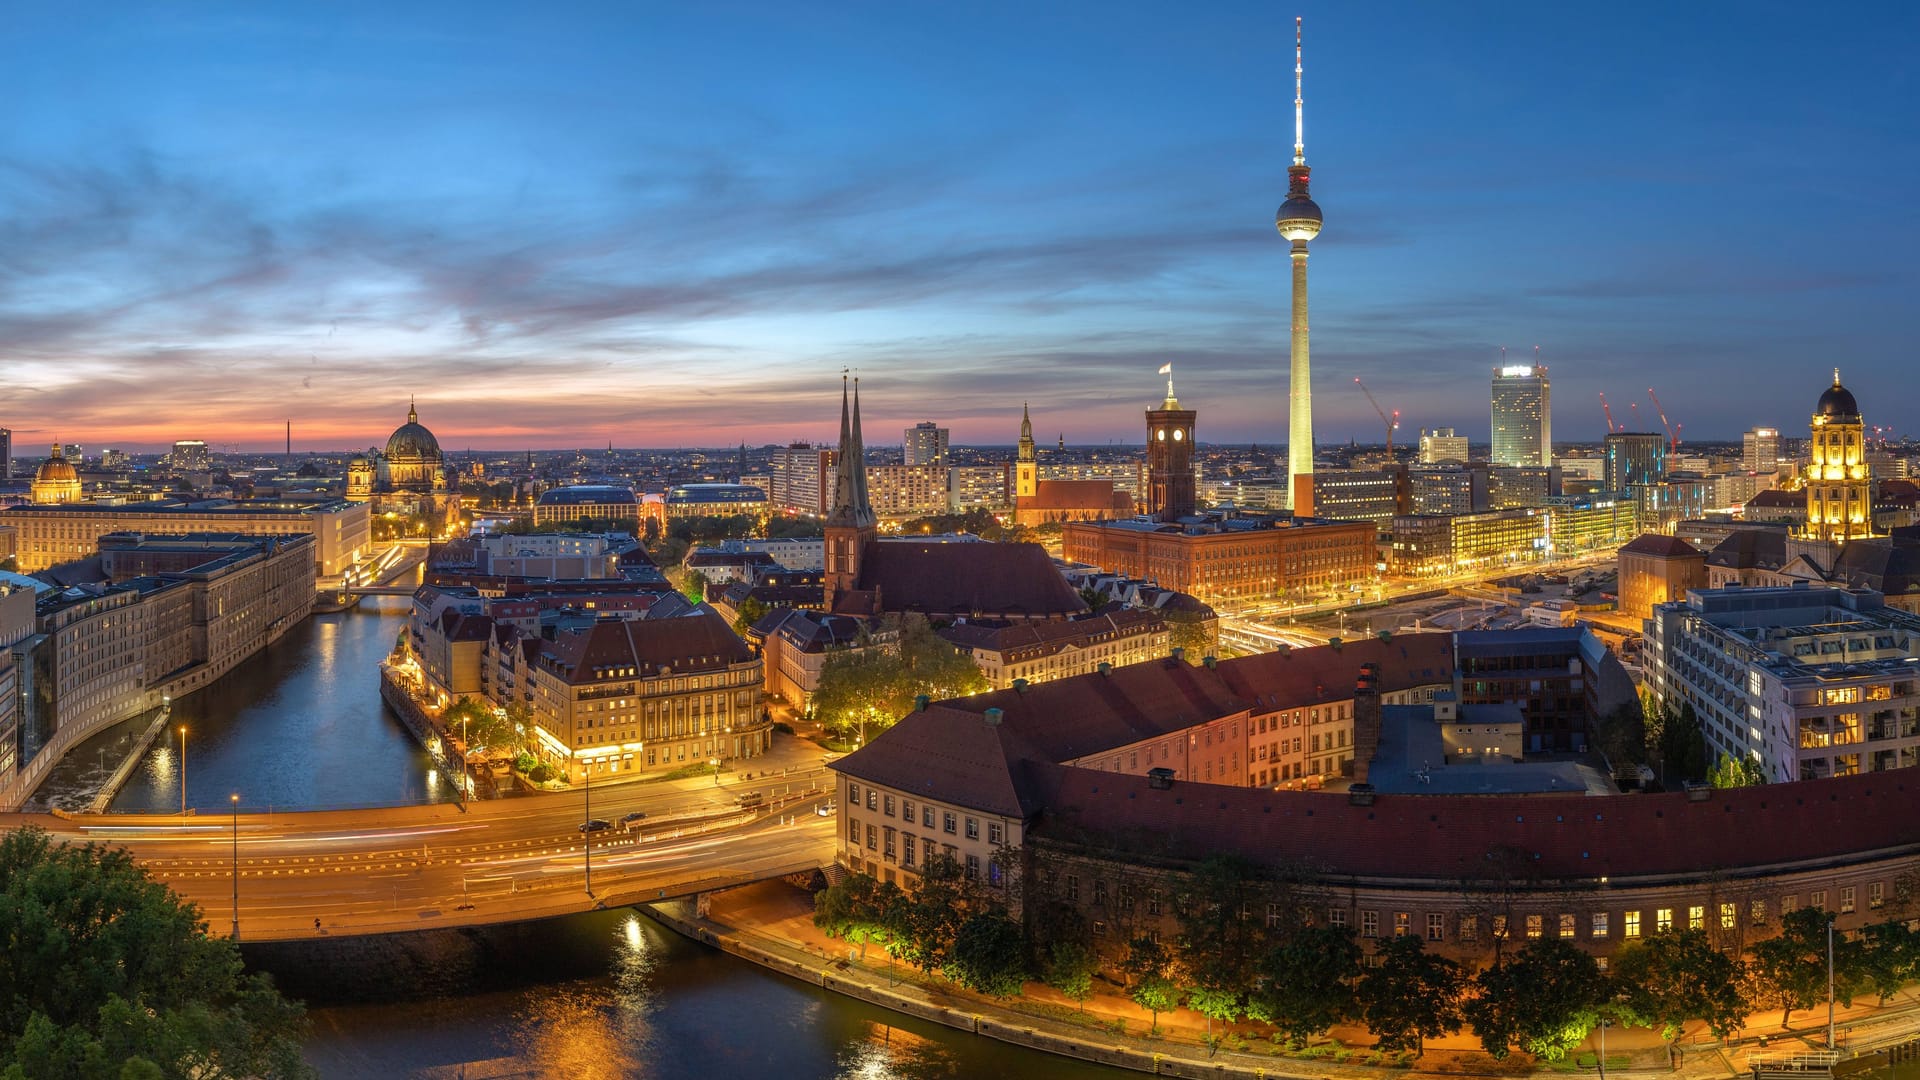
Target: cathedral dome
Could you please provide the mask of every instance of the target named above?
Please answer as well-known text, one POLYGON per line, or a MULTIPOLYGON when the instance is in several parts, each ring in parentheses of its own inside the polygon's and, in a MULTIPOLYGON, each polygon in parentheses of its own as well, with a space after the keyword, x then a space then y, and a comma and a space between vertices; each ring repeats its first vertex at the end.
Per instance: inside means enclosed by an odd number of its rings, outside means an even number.
POLYGON ((1860 415, 1859 409, 1854 395, 1841 384, 1837 368, 1834 374, 1834 383, 1820 396, 1814 415, 1833 419, 1858 419, 1860 415))
POLYGON ((417 421, 417 413, 410 404, 407 423, 395 430, 387 442, 385 454, 390 461, 413 462, 437 462, 441 460, 441 451, 436 438, 431 432, 417 421))
POLYGON ((39 466, 34 478, 35 482, 42 484, 60 482, 78 483, 79 477, 73 466, 65 460, 60 447, 55 446, 51 456, 39 466))

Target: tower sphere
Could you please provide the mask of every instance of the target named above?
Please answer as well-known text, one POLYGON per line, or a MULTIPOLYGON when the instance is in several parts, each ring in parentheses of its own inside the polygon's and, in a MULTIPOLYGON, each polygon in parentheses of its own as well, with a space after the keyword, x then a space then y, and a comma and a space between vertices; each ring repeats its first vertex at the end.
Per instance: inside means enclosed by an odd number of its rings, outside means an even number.
POLYGON ((1836 368, 1834 383, 1821 396, 1815 410, 1815 415, 1837 419, 1846 418, 1856 420, 1861 415, 1854 395, 1841 384, 1838 372, 1836 368))
POLYGON ((1322 213, 1317 204, 1304 194, 1290 196, 1281 206, 1276 215, 1276 227, 1286 240, 1312 240, 1320 231, 1322 224, 1322 213))

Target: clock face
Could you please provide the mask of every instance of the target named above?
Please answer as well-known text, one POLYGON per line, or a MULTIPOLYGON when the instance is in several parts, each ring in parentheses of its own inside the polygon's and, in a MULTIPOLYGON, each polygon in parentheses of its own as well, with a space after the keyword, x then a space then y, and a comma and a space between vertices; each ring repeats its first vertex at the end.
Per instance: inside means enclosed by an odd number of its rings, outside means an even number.
POLYGON ((1166 430, 1157 431, 1157 438, 1161 441, 1165 441, 1167 437, 1166 430))
POLYGON ((1172 434, 1175 441, 1181 441, 1184 437, 1184 431, 1180 429, 1175 429, 1172 434))

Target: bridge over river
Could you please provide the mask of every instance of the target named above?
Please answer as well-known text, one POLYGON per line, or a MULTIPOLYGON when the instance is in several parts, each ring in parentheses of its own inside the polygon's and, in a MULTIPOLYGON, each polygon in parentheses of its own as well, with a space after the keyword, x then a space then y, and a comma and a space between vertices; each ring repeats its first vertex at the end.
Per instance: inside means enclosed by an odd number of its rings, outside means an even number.
POLYGON ((61 839, 125 846, 152 875, 198 905, 215 934, 234 927, 243 941, 341 937, 536 919, 664 898, 680 897, 812 871, 831 862, 837 817, 819 814, 831 788, 825 769, 817 767, 705 788, 702 781, 608 786, 591 793, 591 817, 616 822, 634 811, 646 814, 629 829, 614 828, 584 836, 588 793, 580 791, 500 801, 315 812, 137 815, 16 814, 0 817, 0 826, 38 825, 61 839), (745 792, 765 801, 752 811, 738 808, 745 792))

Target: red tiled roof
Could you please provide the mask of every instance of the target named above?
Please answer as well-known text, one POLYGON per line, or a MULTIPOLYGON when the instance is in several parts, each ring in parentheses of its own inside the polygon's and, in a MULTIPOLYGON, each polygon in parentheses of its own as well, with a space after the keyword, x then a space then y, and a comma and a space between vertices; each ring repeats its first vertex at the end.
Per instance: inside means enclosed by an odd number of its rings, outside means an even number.
POLYGON ((715 670, 751 659, 751 652, 717 612, 703 606, 694 614, 669 618, 634 620, 604 619, 580 632, 562 632, 556 640, 544 642, 540 662, 576 684, 612 677, 597 674, 608 669, 631 667, 648 676, 664 665, 675 672, 715 670))
POLYGON ((881 611, 1032 617, 1061 616, 1084 613, 1087 605, 1056 569, 1043 546, 1026 543, 935 543, 891 540, 869 542, 862 552, 856 591, 878 590, 881 611))
POLYGON ((1353 805, 1345 794, 1287 792, 1176 782, 1168 790, 1153 789, 1144 777, 1049 765, 1030 766, 1031 800, 1047 807, 1030 833, 1068 842, 1084 836, 1133 845, 1143 854, 1188 859, 1218 853, 1238 854, 1258 862, 1304 861, 1333 876, 1459 880, 1483 876, 1489 850, 1508 846, 1530 858, 1543 879, 1696 877, 1703 872, 1830 861, 1851 853, 1920 848, 1920 829, 1912 810, 1920 800, 1920 774, 1887 773, 1719 791, 1696 803, 1685 793, 1608 797, 1576 795, 1481 796, 1377 795, 1372 805, 1353 805))
POLYGON ((1122 491, 1118 491, 1111 480, 1041 480, 1036 483, 1034 496, 1019 498, 1017 509, 1024 511, 1069 510, 1097 510, 1112 512, 1118 509, 1124 514, 1132 511, 1133 501, 1131 496, 1122 491))

